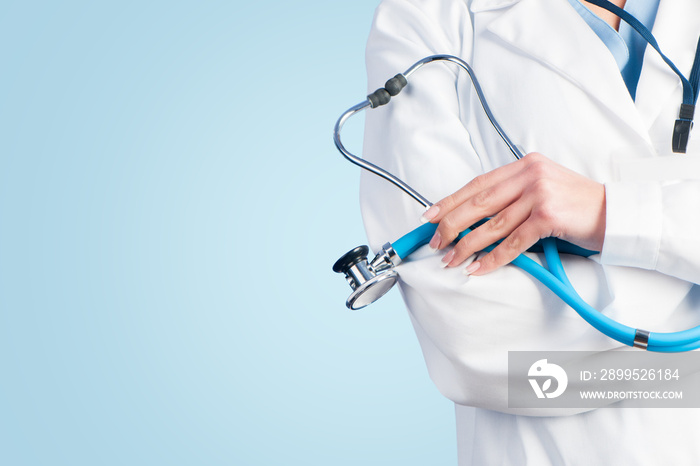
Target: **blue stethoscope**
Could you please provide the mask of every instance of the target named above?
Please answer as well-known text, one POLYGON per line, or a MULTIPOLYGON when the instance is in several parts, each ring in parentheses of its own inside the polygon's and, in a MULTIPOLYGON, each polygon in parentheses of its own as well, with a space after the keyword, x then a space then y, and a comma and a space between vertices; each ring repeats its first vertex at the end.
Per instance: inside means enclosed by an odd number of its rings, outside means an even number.
MULTIPOLYGON (((512 263, 542 283, 571 307, 587 322, 602 333, 626 345, 657 352, 682 352, 700 348, 700 326, 683 331, 665 333, 636 329, 619 323, 598 311, 583 300, 570 283, 561 261, 560 252, 587 257, 597 253, 554 238, 547 238, 539 241, 529 252, 544 252, 546 267, 521 254, 512 263)), ((374 302, 390 290, 397 281, 398 275, 395 268, 413 252, 429 242, 437 228, 437 224, 427 223, 415 229, 392 243, 386 243, 372 261, 368 261, 369 247, 358 246, 341 257, 333 266, 334 272, 343 273, 353 291, 346 302, 347 307, 354 310, 360 309, 374 302)), ((389 181, 408 194, 426 208, 433 204, 404 182, 385 170, 349 152, 341 142, 340 133, 345 122, 352 116, 366 109, 373 109, 386 104, 406 86, 411 75, 427 64, 440 61, 456 64, 466 71, 470 78, 478 98, 491 124, 513 154, 516 160, 522 158, 523 154, 508 137, 493 116, 473 70, 466 62, 457 57, 449 55, 434 55, 418 61, 406 71, 388 80, 384 87, 369 95, 367 99, 347 110, 337 121, 334 131, 334 141, 339 151, 351 162, 389 181)), ((691 129, 694 106, 697 99, 700 70, 700 47, 699 43, 690 83, 665 56, 661 55, 683 80, 684 100, 674 131, 673 146, 675 152, 684 152, 691 129)), ((659 53, 658 45, 649 31, 626 12, 603 0, 588 1, 611 10, 638 30, 659 53)), ((454 241, 458 241, 488 219, 484 219, 461 233, 454 241)), ((497 243, 483 249, 488 252, 495 247, 497 243)))

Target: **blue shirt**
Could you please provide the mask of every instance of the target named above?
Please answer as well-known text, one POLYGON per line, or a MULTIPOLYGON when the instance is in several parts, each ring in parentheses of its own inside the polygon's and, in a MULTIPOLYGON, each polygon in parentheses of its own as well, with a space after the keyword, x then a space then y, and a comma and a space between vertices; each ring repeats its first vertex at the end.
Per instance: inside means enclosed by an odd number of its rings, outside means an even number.
MULTIPOLYGON (((602 19, 593 13, 578 0, 568 0, 569 2, 609 49, 617 63, 624 81, 633 100, 635 99, 637 86, 641 72, 643 58, 647 43, 635 30, 624 21, 620 20, 619 32, 602 19)), ((660 0, 626 0, 625 10, 636 18, 651 31, 656 17, 660 0)))

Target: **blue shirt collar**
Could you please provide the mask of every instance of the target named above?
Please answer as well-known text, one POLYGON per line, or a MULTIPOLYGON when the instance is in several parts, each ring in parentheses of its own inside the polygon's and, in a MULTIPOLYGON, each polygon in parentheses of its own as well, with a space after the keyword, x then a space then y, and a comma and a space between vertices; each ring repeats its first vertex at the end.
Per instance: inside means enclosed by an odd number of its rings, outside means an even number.
MULTIPOLYGON (((633 100, 636 96, 636 90, 640 75, 645 51, 647 43, 636 31, 623 21, 620 22, 619 33, 602 19, 593 13, 578 0, 568 0, 569 2, 611 52, 620 70, 623 79, 633 100)), ((651 31, 653 27, 660 0, 627 0, 625 10, 634 16, 651 31)))

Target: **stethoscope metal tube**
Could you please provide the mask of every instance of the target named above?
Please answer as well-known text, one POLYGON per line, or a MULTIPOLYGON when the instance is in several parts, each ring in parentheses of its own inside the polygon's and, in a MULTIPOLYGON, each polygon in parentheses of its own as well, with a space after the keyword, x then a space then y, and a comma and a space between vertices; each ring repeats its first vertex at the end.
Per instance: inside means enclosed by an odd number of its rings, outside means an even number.
POLYGON ((502 139, 506 144, 516 159, 521 159, 524 155, 520 149, 512 142, 493 115, 488 104, 477 78, 470 65, 463 60, 457 57, 449 55, 434 55, 425 58, 417 62, 412 66, 403 74, 407 79, 415 72, 426 64, 437 61, 446 61, 456 64, 466 71, 469 76, 480 103, 491 124, 502 139))
MULTIPOLYGON (((334 141, 337 148, 346 159, 352 163, 381 177, 390 182, 405 192, 425 207, 430 207, 432 203, 403 181, 385 170, 348 151, 342 143, 340 135, 345 122, 351 117, 366 109, 376 107, 388 103, 391 97, 391 93, 384 93, 386 101, 378 102, 370 97, 352 107, 342 114, 336 123, 334 129, 334 141)), ((392 79, 402 76, 407 81, 412 75, 426 64, 438 61, 444 61, 456 64, 466 71, 469 76, 481 105, 491 124, 513 154, 516 159, 522 158, 523 154, 508 137, 492 114, 480 85, 471 67, 463 60, 457 57, 449 55, 433 55, 420 60, 403 73, 392 79)), ((402 89, 398 89, 395 95, 402 89)), ((374 93, 384 90, 380 89, 374 93)))
MULTIPOLYGON (((370 263, 367 258, 368 248, 364 246, 353 249, 340 258, 333 266, 334 271, 344 274, 353 291, 346 303, 347 307, 354 310, 367 306, 386 293, 396 282, 397 276, 393 269, 406 257, 425 242, 434 231, 435 226, 428 224, 418 229, 396 242, 397 250, 388 242, 370 263)), ((433 55, 420 60, 415 63, 404 72, 387 81, 384 88, 378 89, 363 101, 355 105, 343 113, 335 124, 333 137, 336 147, 348 161, 390 182, 406 193, 426 208, 432 205, 430 201, 402 180, 378 166, 348 151, 343 144, 341 138, 342 128, 349 118, 363 111, 387 104, 393 97, 397 96, 408 83, 408 79, 426 64, 441 61, 454 63, 467 72, 483 110, 496 131, 513 154, 516 159, 522 158, 523 154, 508 137, 493 115, 478 81, 470 65, 460 58, 449 55, 433 55)))
MULTIPOLYGON (((367 259, 368 248, 364 246, 353 249, 341 257, 334 265, 332 270, 344 274, 353 291, 346 303, 347 307, 354 310, 367 306, 385 294, 396 282, 397 276, 393 269, 404 258, 420 246, 434 231, 435 226, 425 225, 397 242, 398 252, 388 242, 370 263, 367 259)), ((381 88, 371 94, 363 101, 355 105, 343 113, 335 124, 333 137, 336 147, 348 161, 392 183, 410 196, 426 208, 432 205, 430 201, 402 180, 378 166, 348 151, 343 144, 340 136, 343 127, 349 118, 365 110, 387 104, 393 96, 397 96, 408 83, 408 79, 426 64, 441 61, 454 63, 466 71, 469 76, 481 105, 493 127, 513 154, 516 159, 522 158, 523 154, 507 136, 491 112, 478 80, 469 64, 457 57, 449 55, 433 55, 420 60, 414 64, 404 72, 387 81, 385 88, 381 88)))
POLYGON ((349 152, 343 145, 340 137, 340 133, 345 122, 352 116, 366 109, 371 107, 370 101, 366 100, 349 109, 340 117, 336 123, 334 130, 334 141, 336 146, 343 156, 352 163, 379 176, 392 183, 412 197, 426 208, 433 204, 411 187, 401 180, 385 170, 349 152))
MULTIPOLYGON (((628 327, 602 314, 583 300, 572 286, 564 270, 559 253, 559 244, 565 252, 586 257, 595 253, 552 238, 545 238, 538 243, 545 255, 546 268, 524 255, 518 256, 512 263, 537 279, 569 305, 587 322, 602 333, 626 345, 650 351, 665 352, 687 351, 700 348, 700 326, 679 332, 659 333, 628 327)), ((413 230, 391 244, 387 243, 370 263, 367 258, 369 248, 362 246, 353 249, 340 258, 332 267, 335 272, 344 273, 353 291, 345 304, 351 309, 359 309, 370 304, 385 294, 397 281, 398 275, 394 269, 404 259, 418 248, 428 243, 438 225, 427 223, 413 230)), ((434 55, 418 61, 405 72, 389 80, 384 88, 378 89, 364 101, 345 112, 335 125, 334 140, 337 148, 349 161, 391 182, 426 207, 433 204, 404 182, 385 170, 347 151, 341 142, 340 133, 347 119, 363 110, 386 104, 406 86, 409 77, 427 63, 438 61, 447 61, 457 64, 468 73, 480 102, 490 122, 516 158, 520 159, 523 155, 507 136, 493 116, 471 67, 461 59, 448 55, 434 55)), ((459 240, 472 230, 468 229, 458 235, 459 240)), ((483 249, 488 252, 494 248, 495 244, 483 249)))

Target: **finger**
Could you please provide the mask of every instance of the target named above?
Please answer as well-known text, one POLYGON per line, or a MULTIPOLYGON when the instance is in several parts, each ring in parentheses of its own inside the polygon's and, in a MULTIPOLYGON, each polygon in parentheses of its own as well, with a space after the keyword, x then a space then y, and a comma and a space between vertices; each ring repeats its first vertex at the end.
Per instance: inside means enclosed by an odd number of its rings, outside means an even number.
POLYGON ((517 228, 507 237, 492 251, 480 259, 469 266, 464 272, 476 276, 481 276, 489 273, 511 262, 520 254, 535 244, 541 237, 540 230, 536 223, 529 218, 517 228))
POLYGON ((531 205, 521 200, 510 205, 484 224, 474 230, 459 241, 453 250, 454 254, 451 255, 448 267, 455 267, 459 265, 472 255, 512 233, 529 218, 532 209, 531 205))
POLYGON ((478 221, 487 217, 495 215, 520 199, 530 184, 529 177, 522 175, 526 172, 519 172, 511 178, 485 190, 480 191, 442 218, 430 243, 432 249, 442 249, 448 245, 463 231, 478 221))
POLYGON ((438 223, 448 214, 468 199, 481 192, 512 177, 533 163, 547 159, 539 153, 530 153, 518 161, 508 164, 476 177, 464 186, 454 193, 442 199, 426 210, 420 219, 424 222, 438 223))

